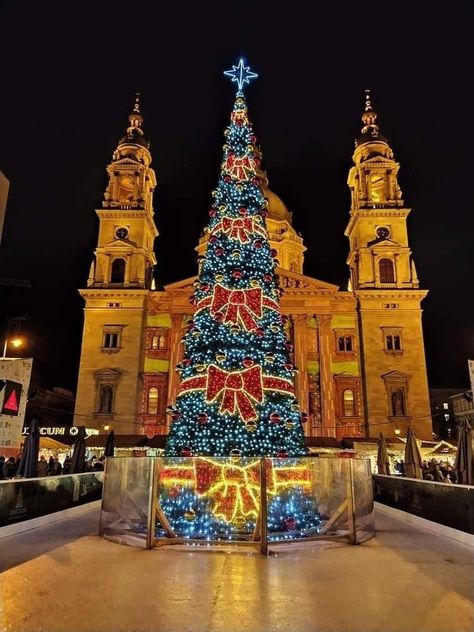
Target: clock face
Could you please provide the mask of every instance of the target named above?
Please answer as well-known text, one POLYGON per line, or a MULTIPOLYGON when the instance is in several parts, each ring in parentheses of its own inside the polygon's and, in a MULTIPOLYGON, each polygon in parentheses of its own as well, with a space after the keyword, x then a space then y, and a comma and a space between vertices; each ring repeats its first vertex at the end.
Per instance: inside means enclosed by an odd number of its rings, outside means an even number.
POLYGON ((389 236, 390 232, 388 228, 384 227, 378 227, 376 231, 377 237, 381 239, 385 239, 389 236))
POLYGON ((124 227, 121 227, 116 230, 115 234, 118 239, 126 239, 128 236, 128 229, 124 227))

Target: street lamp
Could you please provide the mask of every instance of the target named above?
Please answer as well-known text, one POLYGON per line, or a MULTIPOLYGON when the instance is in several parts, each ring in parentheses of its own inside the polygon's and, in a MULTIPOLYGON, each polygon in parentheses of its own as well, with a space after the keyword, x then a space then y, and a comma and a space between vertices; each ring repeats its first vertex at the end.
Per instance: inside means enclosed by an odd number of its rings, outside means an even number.
POLYGON ((11 336, 12 332, 12 323, 18 323, 18 321, 22 321, 26 320, 27 316, 21 316, 13 318, 7 318, 7 327, 3 349, 2 359, 6 359, 7 355, 7 348, 9 344, 17 349, 23 345, 24 341, 22 337, 17 334, 11 336))

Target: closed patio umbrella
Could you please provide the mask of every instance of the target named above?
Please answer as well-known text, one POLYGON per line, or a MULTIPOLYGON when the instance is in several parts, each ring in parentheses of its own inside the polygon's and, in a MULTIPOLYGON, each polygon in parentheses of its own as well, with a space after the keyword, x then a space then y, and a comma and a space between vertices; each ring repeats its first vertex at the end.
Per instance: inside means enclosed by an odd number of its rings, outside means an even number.
POLYGON ((390 475, 390 465, 388 452, 386 444, 385 437, 381 431, 379 442, 377 456, 377 461, 378 473, 384 475, 390 475))
POLYGON ((418 446, 416 442, 416 438, 411 426, 408 427, 407 438, 405 448, 404 461, 405 473, 406 477, 421 479, 423 478, 422 473, 422 457, 418 446))
POLYGON ((465 418, 460 423, 458 429, 457 453, 454 468, 456 469, 458 476, 458 482, 462 484, 474 485, 474 432, 469 423, 465 418))
POLYGON ((85 462, 85 458, 86 448, 85 443, 86 435, 84 426, 78 426, 78 434, 73 448, 73 452, 71 460, 70 474, 85 472, 86 471, 85 462))
POLYGON ((104 456, 107 457, 114 457, 114 440, 115 442, 114 430, 111 430, 107 437, 106 443, 105 445, 104 456))
POLYGON ((37 477, 37 470, 39 451, 40 435, 37 420, 33 419, 30 426, 29 433, 26 438, 23 451, 17 472, 17 476, 21 476, 27 478, 37 477))

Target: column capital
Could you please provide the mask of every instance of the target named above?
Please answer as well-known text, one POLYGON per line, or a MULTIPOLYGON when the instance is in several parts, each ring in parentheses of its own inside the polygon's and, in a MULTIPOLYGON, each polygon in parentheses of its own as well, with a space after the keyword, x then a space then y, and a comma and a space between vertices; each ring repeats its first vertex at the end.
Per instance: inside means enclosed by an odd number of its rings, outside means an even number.
POLYGON ((317 314, 316 317, 319 325, 327 327, 327 326, 331 325, 332 319, 332 314, 317 314))
POLYGON ((294 324, 298 326, 302 326, 306 325, 307 321, 307 315, 303 314, 291 314, 291 319, 294 324))

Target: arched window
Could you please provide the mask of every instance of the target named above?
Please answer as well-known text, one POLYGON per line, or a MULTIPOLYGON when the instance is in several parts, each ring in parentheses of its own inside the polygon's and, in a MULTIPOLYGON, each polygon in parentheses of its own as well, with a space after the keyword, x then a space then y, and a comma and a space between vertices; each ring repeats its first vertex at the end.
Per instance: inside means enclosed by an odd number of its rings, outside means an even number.
POLYGON ((354 394, 351 389, 345 389, 343 392, 343 415, 347 417, 348 416, 355 416, 355 409, 354 394))
POLYGON ((384 258, 379 261, 379 265, 380 281, 382 283, 394 283, 395 281, 394 268, 392 260, 384 258))
POLYGON ((159 348, 159 336, 155 335, 152 336, 151 344, 151 348, 155 350, 159 348))
POLYGON ((112 264, 111 277, 111 283, 123 283, 125 275, 125 268, 126 264, 124 259, 119 258, 114 260, 112 264))
POLYGON ((148 392, 148 401, 147 412, 150 414, 158 414, 158 405, 159 401, 158 392, 158 388, 154 387, 151 387, 148 392))

